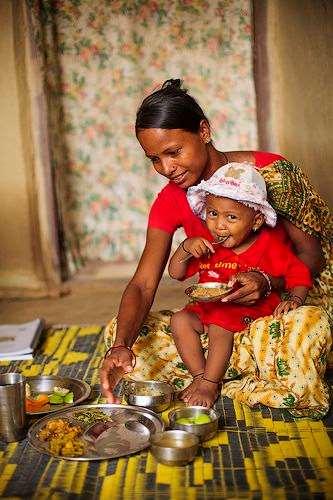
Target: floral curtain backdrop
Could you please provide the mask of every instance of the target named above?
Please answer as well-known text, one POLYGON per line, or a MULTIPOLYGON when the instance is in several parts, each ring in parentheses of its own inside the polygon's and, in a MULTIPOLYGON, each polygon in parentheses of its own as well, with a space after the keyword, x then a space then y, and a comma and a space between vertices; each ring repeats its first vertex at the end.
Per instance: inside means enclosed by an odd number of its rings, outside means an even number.
POLYGON ((254 85, 252 72, 251 7, 249 0, 27 0, 36 43, 43 55, 46 87, 49 97, 50 133, 53 138, 53 159, 63 234, 68 262, 72 262, 72 269, 83 259, 113 261, 117 262, 137 260, 143 248, 148 210, 155 195, 166 182, 153 171, 136 141, 134 131, 136 109, 144 96, 168 78, 182 78, 186 87, 199 101, 211 122, 215 144, 222 149, 255 149, 257 140, 254 85))

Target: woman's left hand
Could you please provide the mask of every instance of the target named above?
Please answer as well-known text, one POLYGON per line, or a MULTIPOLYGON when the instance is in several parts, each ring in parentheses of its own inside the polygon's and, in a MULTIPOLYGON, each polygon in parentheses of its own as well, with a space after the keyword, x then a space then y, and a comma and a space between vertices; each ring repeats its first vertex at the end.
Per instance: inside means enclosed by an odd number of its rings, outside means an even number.
POLYGON ((229 285, 233 286, 238 283, 241 286, 237 290, 225 296, 221 301, 247 305, 251 305, 255 304, 258 300, 264 296, 268 290, 268 286, 266 278, 258 272, 252 271, 247 272, 243 272, 236 275, 229 281, 229 285))

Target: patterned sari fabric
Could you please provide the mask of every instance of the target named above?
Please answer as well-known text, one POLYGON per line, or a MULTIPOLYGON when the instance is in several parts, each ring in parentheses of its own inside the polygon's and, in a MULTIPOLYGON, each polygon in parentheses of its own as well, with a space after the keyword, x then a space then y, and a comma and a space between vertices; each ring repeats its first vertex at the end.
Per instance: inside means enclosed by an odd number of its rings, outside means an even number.
POLYGON ((326 265, 319 277, 315 281, 315 285, 309 293, 306 303, 323 307, 326 311, 329 317, 331 325, 333 324, 333 256, 332 248, 333 234, 333 218, 327 205, 316 192, 308 179, 301 170, 294 164, 285 160, 280 160, 258 170, 265 179, 270 203, 274 207, 278 214, 309 235, 317 237, 321 243, 326 265))
MULTIPOLYGON (((294 416, 303 417, 321 418, 328 412, 330 396, 324 377, 332 342, 330 325, 333 321, 333 263, 331 246, 333 223, 328 208, 311 186, 310 182, 294 164, 284 160, 280 160, 259 170, 265 179, 271 203, 278 213, 303 231, 320 239, 327 266, 318 278, 309 294, 306 305, 288 313, 278 321, 271 316, 257 319, 245 330, 234 335, 233 351, 221 394, 252 406, 259 403, 272 407, 288 409, 294 416)), ((170 328, 171 310, 148 315, 133 349, 137 357, 137 364, 131 377, 141 379, 168 380, 178 391, 184 388, 191 382, 191 377, 179 356, 172 338, 170 328)), ((116 317, 105 329, 105 339, 108 347, 112 344, 116 330, 116 317)), ((208 338, 205 333, 201 338, 203 349, 207 354, 208 338)))
MULTIPOLYGON (((277 408, 286 408, 295 416, 309 416, 313 418, 322 418, 329 410, 329 391, 323 379, 326 367, 326 358, 331 346, 330 328, 326 316, 321 309, 313 306, 304 306, 288 313, 279 322, 271 316, 259 319, 252 323, 248 329, 235 334, 233 352, 221 394, 252 406, 258 403, 277 408)), ((141 380, 162 380, 170 382, 178 391, 184 388, 193 380, 178 354, 171 334, 170 323, 171 311, 150 312, 140 331, 139 336, 133 347, 137 360, 135 368, 129 377, 141 380)), ((105 339, 107 347, 112 345, 116 330, 116 317, 105 329, 105 339)), ((201 340, 204 352, 208 351, 208 335, 203 333, 201 340)))

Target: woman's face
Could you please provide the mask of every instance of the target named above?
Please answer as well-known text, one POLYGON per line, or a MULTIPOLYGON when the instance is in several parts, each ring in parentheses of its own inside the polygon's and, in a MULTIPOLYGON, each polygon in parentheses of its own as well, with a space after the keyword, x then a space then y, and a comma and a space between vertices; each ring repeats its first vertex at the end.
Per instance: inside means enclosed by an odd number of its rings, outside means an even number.
POLYGON ((188 132, 182 129, 142 129, 137 133, 137 137, 147 157, 151 160, 156 171, 160 174, 169 179, 182 188, 185 189, 197 183, 202 177, 208 162, 207 142, 209 141, 210 137, 208 125, 202 122, 202 126, 198 133, 194 133, 188 132))

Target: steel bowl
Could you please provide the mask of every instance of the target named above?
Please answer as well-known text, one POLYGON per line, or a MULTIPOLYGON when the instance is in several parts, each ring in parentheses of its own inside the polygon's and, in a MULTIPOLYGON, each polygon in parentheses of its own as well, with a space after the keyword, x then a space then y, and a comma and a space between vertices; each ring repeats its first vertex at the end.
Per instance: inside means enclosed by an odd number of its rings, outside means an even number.
POLYGON ((168 416, 169 420, 170 427, 173 429, 177 429, 191 433, 197 436, 201 442, 211 439, 217 432, 218 426, 218 416, 215 410, 213 409, 200 406, 190 406, 178 409, 177 409, 170 412, 168 416), (206 423, 200 423, 187 424, 177 423, 176 421, 181 418, 191 418, 200 416, 201 415, 208 415, 211 421, 206 423))
POLYGON ((166 382, 152 381, 126 381, 124 388, 124 396, 127 404, 131 405, 144 407, 156 412, 162 412, 169 407, 173 399, 174 390, 172 386, 166 382))
POLYGON ((164 432, 153 434, 150 439, 151 451, 156 460, 161 463, 167 465, 174 465, 178 466, 185 465, 190 462, 193 461, 197 453, 199 443, 199 439, 196 435, 180 430, 170 430, 164 432))
POLYGON ((213 302, 219 300, 226 295, 233 289, 227 283, 217 282, 205 282, 201 283, 194 284, 185 289, 185 293, 191 298, 196 301, 203 302, 213 302))
POLYGON ((36 411, 26 412, 29 415, 41 415, 65 409, 69 407, 77 405, 85 400, 90 396, 91 390, 90 386, 85 382, 81 380, 73 378, 51 375, 40 375, 42 376, 26 377, 26 383, 29 384, 32 393, 51 394, 55 385, 56 386, 68 389, 74 393, 74 398, 73 403, 55 404, 48 404, 36 411))

